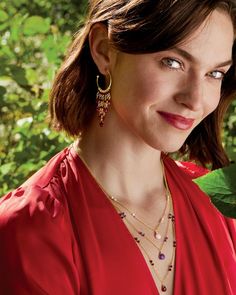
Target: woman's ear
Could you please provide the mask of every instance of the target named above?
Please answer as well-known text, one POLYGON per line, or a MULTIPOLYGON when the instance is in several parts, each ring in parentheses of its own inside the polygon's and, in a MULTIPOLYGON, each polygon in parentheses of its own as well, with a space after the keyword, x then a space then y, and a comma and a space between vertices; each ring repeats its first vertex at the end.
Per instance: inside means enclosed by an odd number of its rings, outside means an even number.
POLYGON ((107 27, 101 23, 97 23, 92 26, 92 27, 90 31, 89 38, 90 52, 95 64, 96 64, 98 69, 101 74, 106 75, 109 70, 111 67, 111 47, 109 43, 108 32, 107 27))

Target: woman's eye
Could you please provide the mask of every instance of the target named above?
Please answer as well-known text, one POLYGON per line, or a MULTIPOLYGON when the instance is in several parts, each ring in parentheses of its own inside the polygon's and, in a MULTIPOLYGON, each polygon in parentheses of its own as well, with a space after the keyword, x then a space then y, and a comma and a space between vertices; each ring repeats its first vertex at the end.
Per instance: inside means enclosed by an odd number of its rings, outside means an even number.
POLYGON ((224 78, 225 74, 224 72, 220 71, 213 71, 209 73, 208 76, 212 77, 214 79, 218 80, 222 80, 224 78))
POLYGON ((182 67, 182 63, 179 61, 175 59, 169 58, 164 58, 162 61, 163 64, 168 67, 172 69, 181 69, 182 67))

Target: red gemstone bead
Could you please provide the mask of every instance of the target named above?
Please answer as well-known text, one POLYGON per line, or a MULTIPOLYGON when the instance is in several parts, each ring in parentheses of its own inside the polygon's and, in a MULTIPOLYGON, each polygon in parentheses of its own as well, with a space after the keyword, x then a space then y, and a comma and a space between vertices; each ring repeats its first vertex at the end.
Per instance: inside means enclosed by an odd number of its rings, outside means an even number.
POLYGON ((161 291, 164 292, 168 291, 167 290, 167 287, 164 285, 161 286, 161 291))
POLYGON ((153 260, 149 260, 149 261, 152 266, 154 266, 154 264, 153 260))
POLYGON ((164 254, 160 252, 158 256, 158 257, 160 260, 164 260, 165 259, 165 255, 164 254))
POLYGON ((136 237, 134 237, 135 241, 138 243, 140 243, 140 240, 136 237))

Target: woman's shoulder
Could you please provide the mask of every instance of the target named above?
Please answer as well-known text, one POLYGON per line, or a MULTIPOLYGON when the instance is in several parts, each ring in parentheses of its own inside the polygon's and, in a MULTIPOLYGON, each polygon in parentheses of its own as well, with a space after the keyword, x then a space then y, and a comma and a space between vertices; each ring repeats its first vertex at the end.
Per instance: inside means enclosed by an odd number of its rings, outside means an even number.
POLYGON ((32 294, 66 294, 74 294, 72 281, 76 275, 75 273, 72 278, 67 278, 65 265, 69 265, 73 266, 73 254, 71 248, 74 243, 74 236, 65 196, 65 191, 63 190, 62 173, 69 161, 67 148, 54 157, 41 169, 18 188, 8 194, 0 199, 0 258, 1 262, 0 273, 0 293, 3 294, 7 289, 12 294, 27 294, 26 289, 30 288, 32 294))
POLYGON ((33 175, 24 183, 19 187, 1 198, 0 199, 0 229, 4 226, 15 221, 19 224, 21 220, 27 222, 27 219, 32 220, 41 213, 42 216, 47 211, 47 217, 54 218, 63 207, 63 184, 60 180, 61 170, 68 153, 68 148, 66 148, 48 161, 48 163, 33 175))
POLYGON ((37 183, 37 186, 44 187, 46 187, 55 176, 67 160, 68 156, 70 152, 70 148, 69 147, 64 149, 51 158, 46 164, 45 166, 44 166, 31 176, 23 185, 26 186, 35 185, 33 184, 37 183))
POLYGON ((62 195, 54 177, 52 176, 50 181, 44 177, 44 173, 49 173, 53 172, 47 167, 41 170, 37 176, 34 177, 17 189, 9 193, 0 200, 0 258, 1 262, 0 273, 0 293, 9 292, 12 294, 28 294, 28 289, 30 294, 77 294, 74 288, 78 287, 77 273, 73 272, 69 278, 66 271, 67 267, 74 267, 74 255, 72 250, 74 243, 74 235, 67 207, 63 202, 62 195))
POLYGON ((172 170, 181 175, 183 175, 188 178, 193 179, 204 175, 211 171, 210 170, 200 165, 195 162, 191 161, 187 161, 177 160, 168 155, 164 155, 163 158, 163 160, 167 169, 172 170))
POLYGON ((33 225, 32 221, 36 219, 41 219, 42 221, 42 216, 46 217, 47 220, 55 218, 63 207, 61 201, 53 195, 47 187, 43 188, 35 184, 30 186, 23 186, 16 189, 0 199, 0 231, 10 226, 15 226, 15 228, 19 227, 23 224, 27 225, 29 223, 33 225))
POLYGON ((180 169, 181 170, 191 178, 193 179, 204 175, 208 173, 209 171, 209 170, 193 162, 179 161, 175 161, 175 162, 180 169))

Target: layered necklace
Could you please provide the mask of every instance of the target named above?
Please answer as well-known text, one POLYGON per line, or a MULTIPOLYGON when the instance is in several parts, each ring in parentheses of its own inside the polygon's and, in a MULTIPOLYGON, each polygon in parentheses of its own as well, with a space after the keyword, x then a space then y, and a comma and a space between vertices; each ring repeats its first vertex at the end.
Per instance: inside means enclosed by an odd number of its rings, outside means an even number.
POLYGON ((176 246, 175 235, 175 217, 173 213, 173 206, 171 194, 168 185, 166 178, 164 169, 164 165, 161 158, 162 169, 163 173, 163 179, 165 190, 165 206, 160 218, 159 218, 155 227, 151 226, 141 219, 135 212, 131 210, 115 197, 108 194, 100 184, 89 168, 86 163, 81 156, 78 148, 74 145, 76 151, 92 176, 98 185, 110 201, 128 229, 139 247, 143 252, 147 259, 157 279, 160 283, 162 292, 167 292, 167 287, 166 282, 169 275, 173 270, 174 264, 176 246), (158 270, 158 263, 166 263, 166 269, 165 274, 161 276, 158 270), (167 244, 172 243, 171 247, 172 251, 168 263, 167 260, 167 252, 165 252, 167 244), (146 245, 147 243, 156 249, 157 253, 154 258, 150 253, 146 245), (169 231, 172 230, 173 238, 169 236, 169 231), (146 229, 140 229, 141 226, 146 229))
POLYGON ((164 171, 164 166, 162 162, 163 173, 163 177, 165 189, 165 194, 166 200, 164 209, 161 216, 158 221, 156 226, 152 227, 139 217, 135 212, 131 210, 120 201, 116 198, 104 192, 108 197, 111 201, 113 205, 124 222, 125 223, 134 239, 146 257, 156 277, 160 283, 161 287, 160 288, 162 292, 166 292, 167 288, 166 281, 170 273, 173 271, 176 246, 174 225, 175 219, 173 212, 173 207, 171 195, 167 182, 166 177, 164 171), (158 269, 158 264, 162 262, 166 263, 166 270, 163 276, 160 275, 158 269), (168 243, 172 243, 171 247, 172 251, 171 256, 169 262, 165 262, 167 259, 167 254, 165 250, 168 243), (149 252, 147 248, 146 244, 149 244, 157 250, 157 255, 153 258, 149 252), (173 237, 172 241, 168 234, 171 228, 172 229, 173 237), (145 229, 140 230, 140 226, 145 229))

